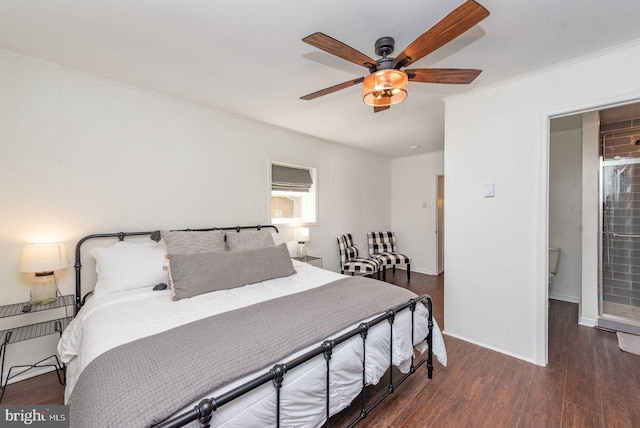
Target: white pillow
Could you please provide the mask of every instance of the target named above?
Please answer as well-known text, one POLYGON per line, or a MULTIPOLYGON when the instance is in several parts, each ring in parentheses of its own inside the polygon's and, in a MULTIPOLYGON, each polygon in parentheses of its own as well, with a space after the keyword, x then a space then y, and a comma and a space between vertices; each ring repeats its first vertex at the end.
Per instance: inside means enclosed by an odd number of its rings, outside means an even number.
POLYGON ((278 232, 273 232, 271 233, 275 246, 277 246, 285 242, 281 236, 278 232))
POLYGON ((167 249, 165 243, 158 243, 140 244, 123 241, 108 247, 93 248, 90 253, 96 260, 97 282, 95 288, 95 295, 112 293, 137 288, 152 286, 162 283, 169 283, 168 272, 165 268, 167 249))

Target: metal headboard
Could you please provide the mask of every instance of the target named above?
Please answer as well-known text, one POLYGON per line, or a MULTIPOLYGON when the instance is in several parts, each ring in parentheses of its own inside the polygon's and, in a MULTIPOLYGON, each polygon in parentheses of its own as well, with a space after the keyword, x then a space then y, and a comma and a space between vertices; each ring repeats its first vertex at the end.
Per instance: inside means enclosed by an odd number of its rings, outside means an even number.
MULTIPOLYGON (((93 293, 93 290, 82 296, 81 278, 81 271, 82 267, 81 256, 81 248, 82 244, 91 239, 109 238, 118 238, 119 241, 124 241, 125 237, 138 236, 149 236, 154 240, 159 241, 159 231, 134 232, 121 232, 93 234, 85 236, 78 241, 75 248, 75 262, 74 266, 75 270, 76 289, 75 296, 75 315, 85 303, 87 297, 93 293)), ((178 231, 188 231, 201 232, 221 230, 226 231, 234 230, 239 233, 242 230, 253 229, 260 230, 264 228, 273 228, 275 232, 279 232, 278 228, 273 225, 258 225, 254 226, 217 227, 204 229, 183 229, 178 231)))

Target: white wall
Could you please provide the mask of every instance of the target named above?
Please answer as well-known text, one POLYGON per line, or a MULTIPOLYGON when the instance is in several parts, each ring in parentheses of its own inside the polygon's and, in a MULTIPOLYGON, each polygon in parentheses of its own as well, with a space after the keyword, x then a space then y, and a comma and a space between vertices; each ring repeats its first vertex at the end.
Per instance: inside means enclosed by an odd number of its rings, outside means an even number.
POLYGON ((637 70, 640 65, 640 45, 635 43, 502 84, 446 100, 445 125, 445 165, 447 209, 445 213, 446 234, 445 253, 447 273, 445 287, 445 323, 448 333, 539 364, 546 364, 547 302, 547 276, 548 118, 559 114, 595 109, 601 106, 640 98, 640 81, 637 77, 637 70), (495 183, 495 198, 482 198, 482 183, 495 183))
POLYGON ((560 259, 557 273, 554 278, 552 287, 549 291, 551 298, 572 302, 579 303, 582 289, 582 132, 580 119, 580 128, 553 132, 553 120, 550 136, 549 171, 549 245, 561 248, 560 259))
POLYGON ((319 175, 319 224, 310 230, 309 254, 324 258, 324 268, 338 270, 337 234, 351 232, 364 243, 367 230, 390 228, 390 160, 381 156, 262 125, 242 118, 18 56, 6 51, 0 51, 0 192, 0 305, 24 301, 29 299, 28 278, 16 272, 24 244, 58 241, 66 243, 70 262, 69 268, 59 273, 62 293, 73 293, 73 248, 78 239, 89 233, 177 228, 268 224, 268 169, 271 161, 316 167, 319 175))
POLYGON ((444 152, 440 151, 408 157, 398 158, 391 160, 391 230, 395 231, 398 242, 398 250, 412 258, 411 270, 432 275, 437 275, 437 255, 436 214, 437 208, 436 201, 437 185, 436 176, 444 173, 444 152))

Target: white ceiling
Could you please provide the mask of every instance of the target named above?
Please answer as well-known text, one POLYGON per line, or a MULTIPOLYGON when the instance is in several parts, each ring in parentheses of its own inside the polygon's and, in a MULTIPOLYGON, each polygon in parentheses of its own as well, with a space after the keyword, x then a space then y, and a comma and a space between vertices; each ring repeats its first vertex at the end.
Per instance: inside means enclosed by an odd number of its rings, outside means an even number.
POLYGON ((640 0, 479 0, 492 14, 460 37, 410 67, 480 68, 485 71, 469 86, 410 83, 408 99, 389 110, 374 114, 361 100, 360 85, 309 102, 298 99, 302 95, 367 74, 367 70, 303 43, 300 39, 314 32, 321 31, 374 58, 374 40, 388 34, 396 39, 396 54, 460 4, 464 0, 268 0, 0 0, 0 46, 8 49, 281 127, 393 157, 443 149, 444 102, 440 99, 636 39, 640 39, 640 0), (411 150, 410 145, 418 145, 421 149, 411 150))

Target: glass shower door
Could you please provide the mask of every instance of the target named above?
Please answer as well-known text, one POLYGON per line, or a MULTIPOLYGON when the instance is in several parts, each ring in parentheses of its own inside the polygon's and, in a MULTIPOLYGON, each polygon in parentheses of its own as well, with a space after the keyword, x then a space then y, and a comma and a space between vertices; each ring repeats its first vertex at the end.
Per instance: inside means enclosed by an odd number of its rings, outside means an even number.
POLYGON ((639 333, 640 329, 640 158, 602 160, 601 178, 602 216, 602 227, 600 275, 600 316, 599 325, 617 330, 639 333))

